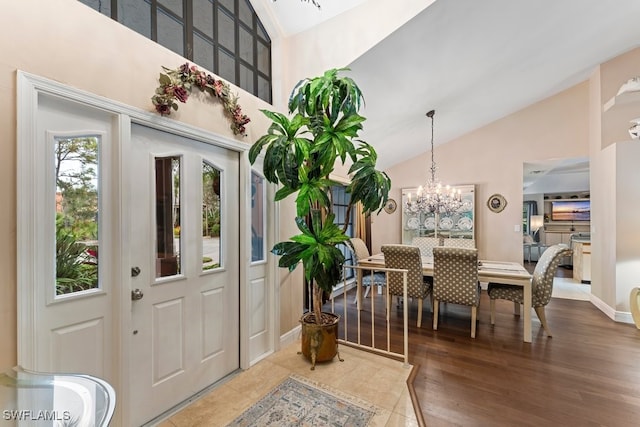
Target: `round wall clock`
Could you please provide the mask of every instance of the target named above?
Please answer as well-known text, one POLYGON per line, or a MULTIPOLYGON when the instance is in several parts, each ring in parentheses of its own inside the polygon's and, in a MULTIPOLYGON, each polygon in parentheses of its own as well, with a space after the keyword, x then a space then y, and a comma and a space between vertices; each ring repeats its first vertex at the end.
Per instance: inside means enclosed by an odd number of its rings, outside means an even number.
POLYGON ((487 202, 487 205, 491 211, 498 213, 502 211, 506 207, 507 203, 506 199, 501 195, 499 194, 495 194, 491 196, 490 196, 487 202))
POLYGON ((384 207, 385 213, 386 211, 389 215, 390 214, 396 211, 397 205, 396 201, 393 199, 388 199, 384 207))

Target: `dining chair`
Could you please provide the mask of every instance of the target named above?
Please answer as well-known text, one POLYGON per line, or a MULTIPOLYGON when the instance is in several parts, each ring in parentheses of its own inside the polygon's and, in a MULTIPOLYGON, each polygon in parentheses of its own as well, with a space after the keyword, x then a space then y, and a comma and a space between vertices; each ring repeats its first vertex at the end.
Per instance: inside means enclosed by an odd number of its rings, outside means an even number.
MULTIPOLYGON (((407 276, 407 294, 409 298, 414 298, 418 300, 418 306, 417 327, 421 327, 422 318, 423 300, 432 293, 432 288, 431 277, 423 276, 422 259, 419 247, 399 244, 388 244, 381 247, 385 261, 385 267, 396 269, 405 269, 408 271, 407 276)), ((389 297, 387 301, 387 309, 390 313, 392 296, 403 297, 403 274, 399 272, 388 272, 388 289, 389 297)))
MULTIPOLYGON (((362 279, 361 285, 366 288, 364 298, 366 298, 369 293, 372 286, 377 286, 382 287, 386 285, 386 274, 382 272, 373 272, 373 274, 367 270, 361 270, 362 279)), ((351 251, 355 258, 355 264, 357 265, 360 260, 370 257, 370 253, 364 241, 359 238, 352 238, 347 241, 347 246, 351 251)), ((357 293, 354 302, 358 302, 358 297, 357 293)))
MULTIPOLYGON (((565 256, 571 254, 571 250, 567 244, 557 244, 547 248, 543 253, 537 263, 533 273, 531 285, 532 293, 532 305, 544 329, 549 337, 553 336, 548 326, 544 309, 550 301, 552 294, 554 277, 558 267, 565 256)), ((524 301, 524 292, 521 286, 497 283, 488 283, 488 293, 490 300, 491 324, 495 325, 495 301, 499 299, 511 300, 514 304, 518 314, 521 305, 524 301)))
POLYGON ((433 248, 442 245, 439 237, 433 237, 417 236, 412 238, 411 245, 413 246, 417 246, 420 250, 421 255, 424 257, 433 257, 433 251, 432 253, 433 248))
POLYGON ((461 248, 476 249, 475 239, 455 238, 444 238, 444 247, 456 247, 461 248))
POLYGON ((433 288, 433 329, 438 330, 438 321, 439 303, 443 302, 471 306, 471 337, 475 339, 477 312, 480 301, 481 288, 478 279, 478 253, 477 249, 450 247, 438 247, 433 249, 434 259, 433 288))

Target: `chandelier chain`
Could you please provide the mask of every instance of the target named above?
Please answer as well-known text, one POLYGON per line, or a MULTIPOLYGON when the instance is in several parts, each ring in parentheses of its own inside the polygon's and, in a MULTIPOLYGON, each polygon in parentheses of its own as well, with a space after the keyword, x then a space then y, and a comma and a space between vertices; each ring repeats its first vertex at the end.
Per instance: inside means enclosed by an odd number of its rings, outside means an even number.
POLYGON ((420 186, 416 195, 416 199, 412 201, 409 193, 408 200, 404 207, 406 212, 418 214, 420 213, 451 214, 460 210, 463 205, 460 190, 453 189, 449 186, 443 187, 436 177, 436 173, 437 169, 435 161, 434 148, 434 120, 435 110, 431 110, 426 114, 431 120, 431 158, 430 179, 428 179, 424 187, 420 186))

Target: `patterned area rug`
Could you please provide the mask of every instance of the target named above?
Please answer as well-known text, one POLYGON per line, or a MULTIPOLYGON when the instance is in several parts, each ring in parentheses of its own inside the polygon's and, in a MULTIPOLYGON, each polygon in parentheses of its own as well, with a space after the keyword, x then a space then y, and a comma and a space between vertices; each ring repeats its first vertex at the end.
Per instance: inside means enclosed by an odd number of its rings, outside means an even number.
POLYGON ((228 425, 233 427, 290 426, 364 427, 368 425, 376 413, 376 407, 363 401, 296 375, 292 375, 277 386, 228 425))

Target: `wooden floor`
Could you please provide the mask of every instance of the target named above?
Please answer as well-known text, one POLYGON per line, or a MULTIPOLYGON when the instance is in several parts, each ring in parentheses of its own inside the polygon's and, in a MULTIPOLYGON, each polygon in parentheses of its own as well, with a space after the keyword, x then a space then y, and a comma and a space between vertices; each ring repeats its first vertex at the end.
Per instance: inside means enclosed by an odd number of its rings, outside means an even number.
MULTIPOLYGON (((470 308, 451 304, 441 305, 438 331, 433 331, 431 308, 427 298, 423 312, 422 328, 416 328, 417 302, 410 303, 410 363, 419 366, 414 385, 426 426, 640 426, 640 332, 634 325, 615 323, 589 302, 553 298, 546 310, 547 318, 554 337, 547 337, 534 313, 533 343, 523 343, 522 319, 513 315, 513 303, 498 300, 496 326, 490 326, 488 295, 483 290, 476 339, 470 338, 470 308)), ((402 310, 394 305, 392 312, 392 351, 400 351, 402 347, 402 310)), ((376 298, 376 347, 386 346, 382 298, 376 298)), ((348 336, 356 337, 353 295, 348 295, 348 336)), ((370 342, 370 325, 361 332, 362 343, 370 342)), ((364 303, 363 318, 370 318, 370 297, 364 303)), ((335 311, 342 314, 342 298, 337 298, 335 311)))

